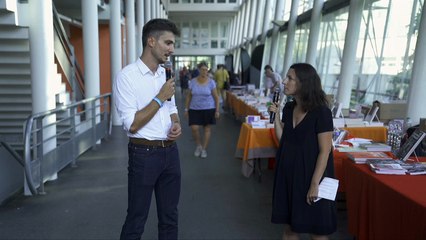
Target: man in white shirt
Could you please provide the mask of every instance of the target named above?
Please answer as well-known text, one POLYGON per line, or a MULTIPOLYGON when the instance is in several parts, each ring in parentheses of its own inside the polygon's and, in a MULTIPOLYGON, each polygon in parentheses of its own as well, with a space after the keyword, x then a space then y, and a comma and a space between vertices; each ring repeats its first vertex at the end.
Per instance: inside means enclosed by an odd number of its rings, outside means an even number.
POLYGON ((181 135, 181 127, 174 98, 175 88, 175 78, 166 80, 165 68, 159 66, 166 61, 174 51, 175 36, 180 34, 175 24, 166 19, 151 19, 143 28, 142 37, 143 53, 137 61, 125 67, 117 74, 113 92, 115 103, 119 116, 123 123, 123 127, 129 138, 128 151, 129 155, 128 178, 128 206, 126 219, 122 229, 120 239, 141 239, 151 203, 152 193, 155 192, 158 218, 158 239, 177 239, 178 231, 178 211, 177 207, 179 200, 181 181, 180 158, 175 140, 181 135))
POLYGON ((267 96, 273 94, 275 90, 277 87, 281 89, 281 84, 282 80, 281 76, 277 73, 273 71, 272 67, 270 65, 266 65, 264 68, 264 72, 266 77, 265 82, 265 95, 267 96))

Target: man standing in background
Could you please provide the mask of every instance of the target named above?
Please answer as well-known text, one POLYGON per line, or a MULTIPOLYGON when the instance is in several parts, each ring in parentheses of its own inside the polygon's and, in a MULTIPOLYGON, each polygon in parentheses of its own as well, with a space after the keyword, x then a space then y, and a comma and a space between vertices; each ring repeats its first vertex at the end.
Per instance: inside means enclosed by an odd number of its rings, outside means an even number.
POLYGON ((229 76, 228 72, 223 64, 218 64, 217 67, 217 69, 214 75, 214 78, 216 82, 217 90, 222 100, 222 107, 225 107, 226 103, 226 91, 227 89, 225 88, 226 84, 229 86, 229 76))
POLYGON ((270 65, 266 65, 264 68, 264 72, 266 77, 265 82, 265 96, 269 96, 269 95, 274 93, 275 89, 278 87, 281 89, 280 85, 282 81, 282 80, 281 76, 277 73, 275 73, 270 65))

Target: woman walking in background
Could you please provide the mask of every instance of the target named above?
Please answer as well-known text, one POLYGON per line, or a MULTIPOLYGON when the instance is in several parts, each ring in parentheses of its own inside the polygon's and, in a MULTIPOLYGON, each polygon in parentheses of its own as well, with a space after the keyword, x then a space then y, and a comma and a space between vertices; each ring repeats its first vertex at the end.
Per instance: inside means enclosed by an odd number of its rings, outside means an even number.
MULTIPOLYGON (((320 79, 316 71, 310 64, 298 63, 291 66, 284 81, 284 94, 293 96, 294 100, 285 104, 281 122, 279 118, 280 114, 276 114, 275 127, 280 143, 276 157, 277 163, 273 194, 272 223, 284 224, 283 240, 299 239, 299 233, 309 233, 312 239, 328 239, 328 235, 336 231, 336 209, 335 202, 323 199, 315 202, 318 196, 319 184, 324 177, 334 177, 334 170, 332 150, 332 140, 333 126, 332 115, 327 102, 325 94, 322 89, 320 79)), ((274 103, 268 110, 278 112, 278 103, 274 103)))
POLYGON ((204 63, 200 63, 199 66, 200 75, 189 82, 189 90, 186 98, 185 107, 185 117, 187 117, 189 121, 189 126, 191 127, 192 133, 196 143, 196 148, 194 154, 197 157, 206 158, 208 154, 206 150, 211 136, 211 125, 215 125, 216 121, 219 117, 219 98, 214 80, 208 77, 208 66, 204 63), (200 130, 201 126, 203 129, 203 139, 201 139, 200 130))

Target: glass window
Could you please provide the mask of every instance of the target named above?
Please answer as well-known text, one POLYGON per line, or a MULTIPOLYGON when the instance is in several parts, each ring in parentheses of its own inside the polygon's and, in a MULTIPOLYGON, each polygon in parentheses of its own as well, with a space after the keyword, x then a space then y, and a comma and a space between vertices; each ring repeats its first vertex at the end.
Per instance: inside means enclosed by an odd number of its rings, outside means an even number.
POLYGON ((228 24, 225 22, 221 22, 220 25, 220 37, 227 37, 228 33, 228 24))
POLYGON ((179 3, 179 0, 170 0, 170 3, 179 3))
POLYGON ((202 3, 204 1, 202 0, 194 0, 194 3, 202 3))
POLYGON ((214 0, 206 0, 206 3, 214 3, 214 0))
POLYGON ((226 48, 227 40, 222 40, 220 41, 221 45, 220 43, 221 47, 220 45, 221 48, 226 48))
POLYGON ((217 38, 218 36, 218 24, 215 20, 214 22, 211 22, 210 36, 213 38, 217 38))
POLYGON ((217 3, 226 3, 226 0, 217 0, 217 3))
POLYGON ((332 94, 336 95, 337 93, 338 82, 341 68, 341 64, 348 17, 348 9, 347 7, 333 13, 323 16, 320 29, 319 41, 317 47, 317 70, 321 78, 324 91, 328 94, 332 94))
POLYGON ((305 24, 298 26, 296 30, 295 37, 295 45, 293 55, 293 62, 305 62, 306 60, 307 49, 309 33, 309 23, 305 23, 305 24))
POLYGON ((211 48, 218 48, 218 41, 216 40, 211 40, 211 48))

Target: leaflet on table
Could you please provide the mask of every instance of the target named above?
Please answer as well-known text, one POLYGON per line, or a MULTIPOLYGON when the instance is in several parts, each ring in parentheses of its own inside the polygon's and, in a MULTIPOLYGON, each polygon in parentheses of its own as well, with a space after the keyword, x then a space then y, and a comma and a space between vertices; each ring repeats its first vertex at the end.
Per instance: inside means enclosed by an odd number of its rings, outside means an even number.
POLYGON ((319 186, 318 198, 315 200, 313 201, 316 202, 323 198, 326 199, 333 201, 334 201, 336 196, 339 183, 339 180, 327 177, 324 177, 319 186))

